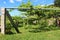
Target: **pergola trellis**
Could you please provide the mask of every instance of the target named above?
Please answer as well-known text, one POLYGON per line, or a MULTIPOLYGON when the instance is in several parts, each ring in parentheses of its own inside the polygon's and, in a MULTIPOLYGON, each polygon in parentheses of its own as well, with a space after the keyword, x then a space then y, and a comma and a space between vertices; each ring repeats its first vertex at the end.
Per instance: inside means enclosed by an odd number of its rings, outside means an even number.
MULTIPOLYGON (((1 32, 2 34, 6 34, 5 33, 6 21, 6 17, 7 15, 9 19, 14 28, 16 29, 17 33, 19 33, 19 31, 16 25, 12 19, 12 18, 9 13, 6 9, 19 9, 17 8, 0 8, 1 14, 1 28, 0 26, 1 32)), ((56 10, 54 11, 59 10, 60 10, 59 8, 39 8, 39 10, 56 10)), ((30 10, 30 8, 18 8, 23 11, 24 10, 30 10)), ((35 8, 33 8, 33 10, 38 10, 35 8)))

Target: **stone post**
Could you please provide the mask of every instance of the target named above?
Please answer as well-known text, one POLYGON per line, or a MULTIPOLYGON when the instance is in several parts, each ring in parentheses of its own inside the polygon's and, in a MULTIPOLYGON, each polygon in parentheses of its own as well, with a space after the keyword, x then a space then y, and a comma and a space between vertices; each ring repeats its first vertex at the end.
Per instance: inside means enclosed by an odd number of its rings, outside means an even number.
POLYGON ((1 33, 4 34, 5 34, 5 30, 6 22, 6 17, 5 10, 6 12, 5 8, 1 8, 1 33))

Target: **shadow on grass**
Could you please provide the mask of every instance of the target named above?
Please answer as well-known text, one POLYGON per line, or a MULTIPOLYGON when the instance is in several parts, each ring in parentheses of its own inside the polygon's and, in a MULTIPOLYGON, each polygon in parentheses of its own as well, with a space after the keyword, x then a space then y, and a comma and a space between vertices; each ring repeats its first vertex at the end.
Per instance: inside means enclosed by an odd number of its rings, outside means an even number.
POLYGON ((46 29, 42 29, 38 28, 34 28, 31 30, 28 31, 34 33, 43 32, 50 31, 52 30, 46 29))
POLYGON ((37 28, 31 28, 33 29, 28 31, 31 32, 36 33, 39 32, 45 32, 55 30, 60 30, 60 27, 54 26, 50 26, 44 27, 45 26, 37 28))
POLYGON ((9 32, 5 32, 5 34, 12 35, 13 34, 17 34, 15 33, 14 33, 10 31, 9 32))
MULTIPOLYGON (((5 32, 5 34, 10 35, 17 34, 15 33, 14 33, 11 31, 7 32, 5 32)), ((23 33, 21 32, 17 33, 19 34, 23 33)))

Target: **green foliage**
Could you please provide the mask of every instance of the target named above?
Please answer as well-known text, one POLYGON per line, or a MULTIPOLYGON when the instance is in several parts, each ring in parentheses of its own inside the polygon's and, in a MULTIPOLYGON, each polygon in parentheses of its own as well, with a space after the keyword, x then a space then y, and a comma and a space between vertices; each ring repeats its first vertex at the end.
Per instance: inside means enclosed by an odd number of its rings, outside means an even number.
POLYGON ((10 33, 12 28, 13 28, 9 20, 7 18, 6 23, 6 33, 10 33))
MULTIPOLYGON (((37 31, 48 31, 58 29, 58 27, 57 27, 53 24, 54 25, 49 25, 48 27, 49 22, 48 24, 47 19, 52 18, 52 17, 56 19, 60 16, 60 11, 48 10, 38 10, 41 8, 54 8, 54 5, 45 6, 41 7, 40 5, 34 6, 32 4, 30 1, 31 0, 27 0, 29 1, 26 3, 22 2, 22 4, 18 7, 19 12, 20 11, 26 12, 22 14, 24 14, 23 17, 21 17, 17 16, 13 17, 13 19, 15 23, 16 25, 17 23, 17 27, 24 27, 24 29, 27 25, 27 27, 33 29, 33 27, 36 27, 35 29, 38 29, 36 30, 35 31, 39 30, 37 31), (19 8, 30 8, 30 10, 23 10, 25 9, 21 10, 19 8), (35 8, 37 8, 37 10, 32 10, 35 8), (37 24, 38 26, 39 27, 36 26, 37 24), (25 16, 26 16, 26 17, 25 18, 25 16), (34 25, 35 26, 33 26, 33 25, 34 25)), ((9 26, 13 26, 7 21, 8 22, 7 25, 8 30, 10 27, 10 29, 13 28, 9 26)), ((13 10, 12 8, 11 10, 13 10)))
MULTIPOLYGON (((14 22, 17 26, 18 27, 22 27, 23 23, 24 22, 20 20, 22 20, 22 18, 18 16, 13 16, 12 18, 14 22), (21 22, 22 22, 22 23, 21 24, 21 22)), ((8 19, 7 17, 6 20, 6 33, 10 33, 12 28, 13 28, 13 27, 9 20, 8 19)))
POLYGON ((32 5, 30 1, 31 0, 27 0, 29 1, 25 4, 23 1, 22 3, 19 7, 20 9, 20 7, 24 8, 28 8, 32 5))
POLYGON ((49 31, 50 29, 48 26, 48 21, 47 23, 46 18, 44 21, 44 19, 40 21, 40 25, 39 29, 45 31, 49 31))
MULTIPOLYGON (((26 19, 29 20, 25 22, 28 23, 27 26, 29 23, 29 28, 31 24, 34 25, 33 21, 37 21, 36 26, 38 23, 39 27, 38 29, 41 30, 45 31, 58 29, 58 27, 54 26, 57 24, 53 25, 55 24, 48 26, 49 22, 48 24, 47 19, 52 18, 52 17, 56 19, 57 19, 57 18, 59 14, 57 14, 57 12, 53 10, 39 10, 39 8, 54 8, 54 5, 53 4, 48 6, 45 6, 41 7, 40 5, 34 6, 32 5, 30 1, 29 1, 25 4, 22 3, 21 6, 18 7, 26 8, 30 8, 30 10, 25 10, 25 12, 27 12, 25 16, 27 16, 26 19), (37 8, 37 10, 33 10, 33 8, 37 8), (56 18, 56 16, 57 16, 57 17, 56 18), (41 22, 41 20, 42 20, 42 21, 41 22)), ((23 11, 24 11, 24 10, 23 9, 23 11)))
POLYGON ((23 25, 23 21, 22 17, 18 16, 13 16, 15 17, 12 17, 14 21, 17 26, 18 27, 22 27, 23 25))
POLYGON ((60 0, 55 0, 54 3, 55 6, 60 7, 60 0))

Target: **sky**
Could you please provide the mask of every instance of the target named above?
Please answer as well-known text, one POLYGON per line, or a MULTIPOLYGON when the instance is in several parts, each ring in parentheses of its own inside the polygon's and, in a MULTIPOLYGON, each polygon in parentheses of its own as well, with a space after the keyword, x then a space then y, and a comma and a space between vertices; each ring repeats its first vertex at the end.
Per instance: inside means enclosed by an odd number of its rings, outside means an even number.
MULTIPOLYGON (((16 7, 20 6, 22 2, 27 3, 28 0, 0 0, 0 9, 2 7, 7 8, 16 7)), ((30 0, 31 2, 34 6, 39 5, 49 5, 54 3, 54 0, 30 0)), ((13 11, 9 13, 13 16, 20 15, 22 15, 19 13, 22 13, 16 10, 13 11)))
MULTIPOLYGON (((8 8, 13 7, 19 7, 17 6, 21 5, 22 2, 26 3, 28 0, 0 0, 0 7, 10 7, 8 8)), ((48 5, 53 4, 54 0, 30 0, 33 5, 40 5, 38 4, 43 5, 48 5)))

